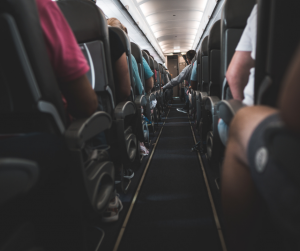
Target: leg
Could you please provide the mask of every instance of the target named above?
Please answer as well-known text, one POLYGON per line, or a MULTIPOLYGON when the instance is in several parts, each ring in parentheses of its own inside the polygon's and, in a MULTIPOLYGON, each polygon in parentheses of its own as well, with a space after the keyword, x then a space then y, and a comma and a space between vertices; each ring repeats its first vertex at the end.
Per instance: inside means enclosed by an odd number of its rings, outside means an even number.
POLYGON ((259 200, 260 198, 253 183, 248 166, 247 153, 248 142, 254 130, 260 122, 270 115, 276 112, 274 109, 266 107, 248 107, 240 110, 234 118, 230 126, 229 136, 224 160, 222 176, 222 203, 227 240, 230 250, 247 250, 247 248, 253 239, 251 238, 259 212, 259 200))

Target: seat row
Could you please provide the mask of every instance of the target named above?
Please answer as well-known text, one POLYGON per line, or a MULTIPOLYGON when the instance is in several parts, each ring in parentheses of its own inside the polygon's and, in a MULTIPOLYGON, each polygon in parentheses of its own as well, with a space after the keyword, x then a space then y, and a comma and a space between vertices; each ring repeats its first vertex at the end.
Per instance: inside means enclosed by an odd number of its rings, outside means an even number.
MULTIPOLYGON (((131 43, 128 37, 121 29, 114 27, 108 27, 105 15, 92 1, 78 0, 57 1, 57 4, 66 19, 89 66, 89 70, 86 75, 96 94, 99 102, 98 111, 88 118, 77 119, 68 122, 60 91, 59 84, 49 60, 37 9, 35 1, 5 0, 0 3, 1 14, 0 21, 1 32, 5 39, 1 39, 1 77, 0 134, 5 136, 35 133, 45 133, 58 138, 66 143, 68 171, 65 184, 68 188, 66 204, 72 203, 74 199, 78 202, 72 205, 70 211, 71 215, 78 217, 77 226, 70 230, 69 236, 72 240, 71 245, 68 238, 64 238, 63 243, 51 243, 56 250, 63 249, 86 250, 86 223, 89 219, 101 216, 107 207, 114 193, 115 187, 115 176, 118 169, 124 175, 123 169, 129 169, 135 164, 139 165, 141 160, 139 142, 145 142, 149 146, 150 136, 147 123, 141 118, 144 113, 150 120, 150 127, 154 128, 154 123, 158 123, 163 115, 164 102, 160 88, 167 75, 165 68, 139 48, 137 44, 131 43), (131 91, 129 99, 119 103, 116 96, 116 89, 119 85, 113 71, 109 35, 109 29, 113 30, 123 43, 126 53, 131 85, 131 91), (139 68, 139 74, 145 89, 144 74, 142 59, 144 57, 154 73, 156 70, 157 76, 151 93, 139 95, 133 79, 131 53, 135 57, 139 68), (150 103, 156 99, 158 103, 151 114, 150 103), (101 138, 100 146, 94 143, 95 138, 101 138)), ((0 171, 1 180, 6 180, 1 185, 1 191, 11 190, 11 193, 1 193, 1 204, 10 202, 39 183, 39 168, 36 163, 20 159, 9 158, 2 161, 0 171)), ((1 239, 0 245, 14 245, 14 242, 19 242, 19 250, 33 246, 35 233, 33 229, 28 230, 27 223, 18 227, 18 236, 14 232, 8 233, 7 239, 1 239), (31 237, 26 240, 21 237, 25 235, 31 237)), ((125 184, 124 177, 121 177, 121 187, 125 193, 129 184, 125 184)), ((2 225, 3 229, 9 225, 2 225)))
MULTIPOLYGON (((212 167, 219 173, 219 168, 223 155, 224 147, 220 140, 218 129, 218 124, 220 117, 229 125, 232 118, 238 109, 244 105, 236 100, 232 100, 232 95, 226 77, 227 70, 247 23, 247 19, 257 1, 249 0, 241 2, 237 0, 226 0, 223 6, 221 20, 216 21, 211 28, 208 36, 204 37, 194 59, 197 63, 197 89, 192 91, 193 101, 191 105, 193 109, 197 127, 203 148, 212 167)), ((276 101, 279 93, 280 85, 288 64, 297 47, 299 39, 291 27, 294 22, 288 13, 293 13, 293 5, 288 6, 279 1, 258 0, 257 27, 257 43, 256 52, 255 69, 254 104, 265 104, 276 107, 276 101), (290 17, 283 22, 279 25, 278 23, 284 17, 290 17)))

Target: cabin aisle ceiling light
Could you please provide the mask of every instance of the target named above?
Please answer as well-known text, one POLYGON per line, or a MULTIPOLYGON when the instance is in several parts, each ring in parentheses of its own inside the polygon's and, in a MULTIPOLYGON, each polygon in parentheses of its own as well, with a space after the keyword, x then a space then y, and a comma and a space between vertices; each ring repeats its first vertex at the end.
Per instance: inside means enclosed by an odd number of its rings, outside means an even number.
POLYGON ((164 54, 175 52, 185 52, 191 49, 194 43, 200 24, 207 2, 207 0, 138 0, 134 0, 137 4, 146 19, 164 54))

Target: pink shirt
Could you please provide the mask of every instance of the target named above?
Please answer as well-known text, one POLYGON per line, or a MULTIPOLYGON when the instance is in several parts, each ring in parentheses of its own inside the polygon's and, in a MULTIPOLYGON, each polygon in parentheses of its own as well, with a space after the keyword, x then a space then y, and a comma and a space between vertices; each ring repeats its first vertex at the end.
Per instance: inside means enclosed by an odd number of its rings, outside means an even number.
POLYGON ((70 81, 75 80, 89 71, 89 67, 84 56, 81 51, 79 47, 72 31, 62 13, 56 3, 50 0, 36 0, 37 5, 40 18, 41 26, 43 30, 44 35, 48 54, 50 58, 50 61, 59 84, 70 81))

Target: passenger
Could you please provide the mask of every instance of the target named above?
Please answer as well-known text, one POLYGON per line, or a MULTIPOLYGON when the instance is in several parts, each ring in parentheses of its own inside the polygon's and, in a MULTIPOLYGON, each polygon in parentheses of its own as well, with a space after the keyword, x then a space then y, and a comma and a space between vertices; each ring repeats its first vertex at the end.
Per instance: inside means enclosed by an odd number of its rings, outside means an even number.
MULTIPOLYGON (((254 94, 255 62, 257 27, 257 5, 255 5, 248 19, 246 28, 243 33, 234 55, 231 61, 226 74, 226 78, 232 94, 233 98, 234 99, 242 101, 244 105, 251 106, 254 104, 254 94)), ((228 134, 228 127, 223 120, 219 120, 218 129, 221 140, 224 145, 226 145, 228 134)))
MULTIPOLYGON (((131 54, 132 63, 133 75, 135 83, 136 88, 137 86, 138 94, 141 95, 144 93, 144 88, 139 75, 137 63, 135 57, 131 54)), ((153 85, 153 79, 152 78, 153 74, 149 66, 143 58, 143 61, 144 69, 146 83, 145 81, 146 94, 149 88, 152 89, 153 85), (148 67, 145 70, 145 66, 144 61, 148 67), (151 76, 149 77, 149 70, 151 71, 151 76), (152 81, 149 81, 148 77, 149 78, 152 80, 152 81)), ((110 18, 107 20, 107 24, 111 26, 120 28, 122 30, 128 35, 128 32, 126 27, 116 18, 110 18)), ((141 154, 146 155, 148 155, 149 151, 146 147, 145 147, 143 142, 140 142, 140 148, 141 154)), ((129 169, 130 175, 126 177, 133 177, 134 173, 131 169, 129 169)))
POLYGON ((265 204, 274 223, 280 231, 281 239, 286 241, 290 245, 279 248, 281 250, 300 250, 299 236, 300 209, 299 168, 300 164, 298 154, 300 150, 299 144, 300 134, 300 117, 297 109, 300 105, 300 46, 286 76, 279 99, 279 109, 263 106, 257 106, 242 108, 235 116, 230 126, 228 142, 223 166, 222 181, 222 201, 225 229, 227 233, 227 242, 230 250, 247 250, 255 241, 255 236, 260 236, 261 221, 265 218, 262 214, 265 204), (280 131, 274 130, 273 134, 266 134, 267 129, 280 127, 280 131))
MULTIPOLYGON (((193 59, 197 51, 191 50, 187 52, 186 55, 189 65, 184 68, 180 74, 165 85, 161 88, 164 90, 173 88, 173 87, 178 85, 185 80, 187 80, 189 86, 191 85, 190 80, 192 71, 192 67, 191 62, 193 59)), ((182 113, 187 113, 189 109, 189 101, 188 96, 186 93, 188 89, 187 87, 185 90, 185 97, 186 103, 184 107, 180 109, 181 108, 177 108, 177 111, 184 112, 182 113)))
MULTIPOLYGON (((153 87, 153 80, 152 78, 153 74, 148 64, 147 63, 144 58, 142 58, 143 62, 145 79, 145 92, 148 93, 153 87)), ((143 94, 143 89, 144 91, 143 85, 139 76, 137 63, 136 60, 133 55, 131 55, 132 61, 132 65, 134 78, 136 82, 136 85, 140 95, 143 94)), ((128 35, 128 33, 127 29, 118 19, 114 18, 109 18, 107 21, 108 25, 109 25, 120 28, 121 29, 128 35)))

